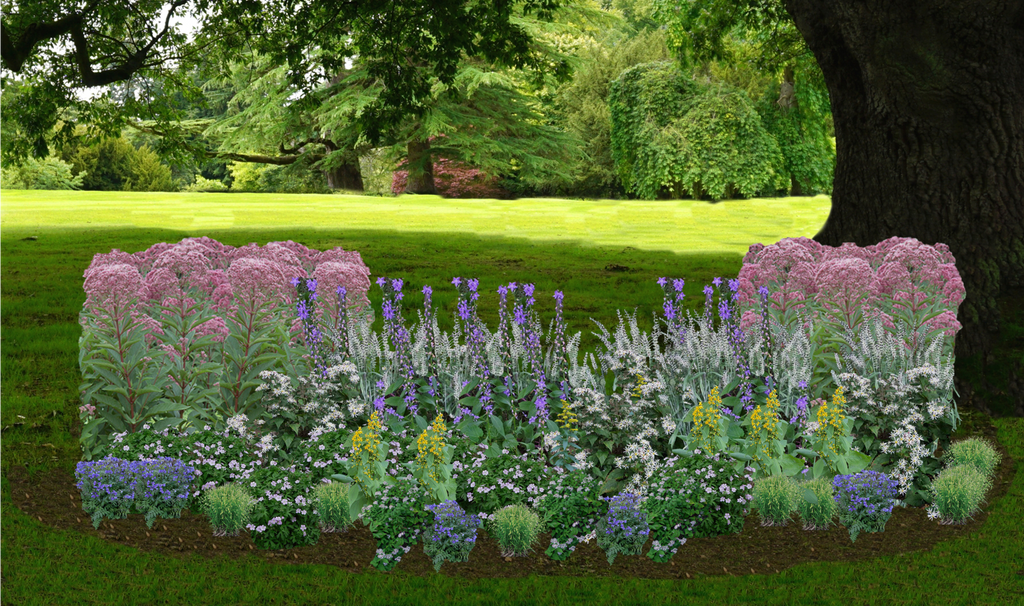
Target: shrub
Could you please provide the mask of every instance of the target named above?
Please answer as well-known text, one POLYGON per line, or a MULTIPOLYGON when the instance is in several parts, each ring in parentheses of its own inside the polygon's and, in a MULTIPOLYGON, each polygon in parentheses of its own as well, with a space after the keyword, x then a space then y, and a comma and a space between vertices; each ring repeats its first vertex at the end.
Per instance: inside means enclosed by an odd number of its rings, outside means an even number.
POLYGON ((637 65, 625 71, 612 83, 609 95, 612 153, 625 189, 646 200, 665 196, 722 199, 736 194, 751 197, 761 192, 774 192, 788 185, 783 158, 777 142, 765 129, 759 116, 744 92, 725 84, 701 85, 688 78, 672 63, 667 61, 637 65))
POLYGON ((424 541, 424 551, 434 561, 435 570, 439 571, 444 561, 465 562, 475 544, 477 531, 481 524, 480 517, 473 515, 468 515, 454 500, 447 500, 439 504, 426 506, 427 510, 434 514, 434 524, 425 530, 424 541))
MULTIPOLYGON (((440 158, 436 158, 433 163, 433 171, 436 190, 439 195, 450 198, 509 198, 509 193, 500 187, 496 178, 489 177, 477 169, 456 161, 440 158)), ((393 194, 399 195, 404 192, 409 172, 400 168, 393 173, 391 190, 393 194)), ((403 166, 404 162, 398 166, 403 166)))
POLYGON ((235 536, 247 525, 255 503, 248 491, 236 483, 229 483, 209 491, 201 499, 200 510, 204 515, 208 516, 213 527, 215 536, 221 536, 228 535, 235 536))
POLYGON ((339 528, 343 528, 353 525, 355 520, 351 511, 351 485, 339 482, 317 484, 314 490, 312 499, 322 532, 334 532, 339 528))
POLYGON ((85 172, 73 176, 71 165, 56 157, 49 157, 39 160, 29 156, 22 165, 9 168, 2 168, 0 179, 0 186, 4 189, 68 190, 81 189, 85 172))
POLYGON ((309 168, 309 165, 297 163, 286 166, 277 166, 262 164, 235 162, 227 166, 232 178, 231 191, 241 191, 279 193, 330 193, 324 172, 309 168))
POLYGON ((597 543, 606 553, 610 566, 618 554, 636 555, 640 554, 650 532, 646 511, 640 510, 640 496, 630 493, 624 493, 606 500, 610 503, 608 511, 598 523, 596 530, 597 543))
POLYGON ((227 191, 229 188, 221 180, 207 179, 201 175, 196 175, 195 182, 187 187, 185 191, 192 192, 216 192, 227 191))
POLYGON ((83 176, 82 187, 88 190, 117 191, 174 191, 176 188, 173 181, 170 168, 161 163, 156 153, 146 146, 137 149, 124 137, 117 138, 107 137, 94 144, 78 148, 72 162, 75 174, 83 176))

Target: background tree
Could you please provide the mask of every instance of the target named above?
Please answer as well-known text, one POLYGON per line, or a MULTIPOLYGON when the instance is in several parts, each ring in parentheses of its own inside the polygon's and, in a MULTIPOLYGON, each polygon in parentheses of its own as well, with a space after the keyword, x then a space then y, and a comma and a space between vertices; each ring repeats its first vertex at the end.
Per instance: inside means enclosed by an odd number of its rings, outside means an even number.
POLYGON ((957 314, 963 327, 956 337, 955 385, 961 404, 989 413, 1024 415, 1024 337, 1004 331, 1003 317, 1024 315, 1024 119, 1024 2, 967 3, 960 0, 910 0, 903 2, 836 0, 699 0, 681 4, 665 1, 660 14, 678 35, 680 56, 702 58, 722 53, 727 37, 741 27, 784 55, 804 44, 813 54, 829 94, 838 152, 830 217, 814 240, 833 247, 849 241, 865 247, 893 236, 913 237, 927 244, 946 243, 954 255, 968 294, 957 314), (800 33, 801 43, 794 45, 791 30, 800 33))
POLYGON ((513 18, 519 12, 545 18, 562 0, 522 0, 515 2, 478 2, 467 0, 356 0, 349 2, 282 0, 174 0, 170 6, 155 0, 114 1, 92 0, 73 6, 59 0, 16 0, 3 3, 0 52, 4 68, 30 87, 24 102, 6 110, 16 112, 23 127, 21 142, 7 147, 7 161, 28 155, 45 156, 51 143, 63 144, 75 136, 75 125, 87 122, 107 134, 117 134, 131 120, 155 120, 170 149, 180 149, 171 142, 187 139, 188 133, 174 129, 181 116, 169 103, 174 90, 191 95, 201 94, 189 82, 176 76, 174 67, 214 56, 226 64, 240 55, 255 51, 272 57, 276 65, 289 65, 288 78, 297 86, 309 92, 344 69, 346 59, 356 55, 373 58, 366 64, 371 77, 382 86, 382 95, 359 116, 363 130, 374 141, 408 115, 424 109, 418 101, 430 91, 432 77, 450 83, 464 54, 511 66, 523 66, 536 62, 530 36, 513 18), (143 93, 111 104, 110 90, 91 102, 79 99, 75 92, 88 86, 161 81, 162 88, 144 87, 143 93), (173 16, 187 12, 199 20, 199 32, 190 41, 176 24, 173 16))
POLYGON ((1024 338, 1002 331, 1004 313, 1022 317, 1024 290, 1024 2, 964 2, 960 0, 914 0, 899 2, 824 0, 787 0, 785 6, 820 66, 830 93, 838 154, 831 214, 816 240, 833 246, 849 240, 864 246, 892 236, 914 237, 926 243, 946 242, 955 257, 968 294, 957 315, 963 326, 956 339, 956 386, 962 401, 986 411, 1024 416, 1024 338))
POLYGON ((737 194, 750 197, 763 192, 774 192, 786 185, 782 154, 776 141, 765 129, 745 93, 726 84, 702 84, 693 81, 672 62, 655 62, 632 67, 621 74, 612 84, 609 96, 612 153, 624 187, 642 198, 679 197, 684 194, 695 198, 710 197, 717 200, 737 194))

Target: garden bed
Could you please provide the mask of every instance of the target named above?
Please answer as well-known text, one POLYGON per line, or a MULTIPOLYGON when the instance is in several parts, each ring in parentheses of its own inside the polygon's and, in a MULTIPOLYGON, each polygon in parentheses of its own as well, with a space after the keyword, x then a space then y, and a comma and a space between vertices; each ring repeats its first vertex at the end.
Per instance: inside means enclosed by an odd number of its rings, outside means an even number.
MULTIPOLYGON (((925 508, 895 508, 882 533, 863 533, 852 543, 846 529, 840 525, 821 531, 806 531, 797 517, 785 527, 763 527, 756 511, 746 518, 742 533, 708 538, 689 539, 667 564, 655 563, 644 555, 618 557, 612 567, 595 541, 580 545, 566 562, 555 562, 543 553, 551 538, 542 533, 531 554, 520 558, 504 558, 497 543, 482 530, 467 563, 445 563, 440 573, 465 578, 525 577, 531 574, 565 576, 618 576, 640 578, 690 578, 700 575, 774 574, 801 563, 817 561, 849 562, 932 549, 939 543, 979 532, 993 503, 1006 495, 1017 465, 997 439, 991 421, 979 413, 964 411, 964 426, 953 438, 986 437, 1002 456, 982 510, 964 525, 944 525, 929 519, 925 508)), ((123 520, 103 520, 98 530, 94 528, 88 515, 82 509, 81 497, 73 475, 60 470, 43 471, 30 478, 23 467, 13 467, 8 475, 14 503, 28 516, 56 529, 75 531, 141 550, 182 558, 192 554, 207 558, 252 557, 279 562, 330 565, 354 572, 379 573, 369 565, 376 550, 376 540, 361 523, 344 532, 322 533, 316 545, 282 550, 259 550, 245 529, 237 536, 215 537, 208 518, 185 509, 178 519, 158 519, 149 530, 142 515, 136 513, 123 520)), ((433 562, 424 553, 421 541, 396 566, 395 571, 418 575, 434 574, 433 562)))

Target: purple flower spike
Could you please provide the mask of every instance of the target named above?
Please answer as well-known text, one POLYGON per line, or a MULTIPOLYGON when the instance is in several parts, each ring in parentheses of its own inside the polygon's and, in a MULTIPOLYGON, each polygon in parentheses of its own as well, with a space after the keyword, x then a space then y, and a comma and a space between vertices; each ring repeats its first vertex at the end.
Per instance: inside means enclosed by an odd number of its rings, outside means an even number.
POLYGON ((758 290, 758 291, 763 297, 767 297, 769 293, 768 288, 765 286, 761 286, 758 290))
POLYGON ((473 279, 468 280, 468 286, 470 291, 472 292, 476 292, 478 288, 479 283, 478 279, 473 278, 473 279))
POLYGON ((403 280, 401 279, 393 279, 392 282, 392 286, 393 290, 397 291, 401 291, 403 284, 403 280))
POLYGON ((523 286, 524 293, 525 293, 527 297, 532 297, 534 293, 535 289, 534 285, 532 284, 527 284, 523 286))
POLYGON ((739 286, 739 280, 737 279, 730 279, 729 282, 729 287, 732 292, 738 292, 739 286))
POLYGON ((503 295, 501 296, 506 296, 508 292, 508 290, 506 286, 500 286, 497 290, 498 294, 503 295))
POLYGON ((673 280, 673 286, 676 292, 682 293, 684 285, 684 280, 682 279, 677 279, 673 280))
POLYGON ((556 300, 560 302, 563 301, 564 297, 563 293, 560 291, 555 291, 553 296, 556 300))
POLYGON ((345 286, 339 286, 337 289, 337 294, 344 296, 347 294, 347 290, 345 286))
POLYGON ((712 296, 713 292, 713 288, 710 286, 705 286, 703 290, 704 290, 705 295, 709 297, 712 296))
POLYGON ((425 285, 422 290, 422 291, 425 296, 429 296, 432 295, 432 289, 429 285, 425 285))
POLYGON ((306 283, 307 289, 311 292, 315 292, 317 287, 317 280, 315 279, 310 279, 306 281, 306 283))

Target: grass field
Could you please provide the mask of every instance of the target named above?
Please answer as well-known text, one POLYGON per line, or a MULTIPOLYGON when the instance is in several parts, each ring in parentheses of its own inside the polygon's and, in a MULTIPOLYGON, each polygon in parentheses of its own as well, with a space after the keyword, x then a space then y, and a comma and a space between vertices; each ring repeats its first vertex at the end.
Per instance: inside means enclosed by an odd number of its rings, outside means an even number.
MULTIPOLYGON (((550 292, 563 289, 570 330, 589 333, 591 317, 611 326, 617 309, 637 309, 649 326, 651 313, 662 301, 656 277, 685 277, 688 309, 702 309, 701 288, 716 276, 734 277, 750 243, 770 244, 784 237, 813 236, 828 215, 828 198, 728 201, 715 204, 689 201, 449 200, 426 196, 393 198, 241 194, 134 194, 114 192, 3 192, 0 196, 0 280, 2 427, 2 603, 7 604, 579 604, 1024 604, 1024 535, 1020 523, 1024 485, 1017 462, 1024 456, 1024 419, 993 419, 998 440, 1017 465, 1003 496, 989 504, 978 528, 927 550, 851 563, 811 561, 771 574, 720 575, 667 581, 630 578, 536 576, 525 579, 464 579, 443 574, 423 577, 401 573, 353 573, 331 566, 292 564, 255 559, 171 557, 104 540, 94 532, 55 528, 23 513, 8 476, 12 467, 24 467, 30 475, 57 471, 72 475, 80 454, 74 430, 78 422, 78 313, 84 301, 81 276, 94 254, 117 248, 130 253, 190 236, 207 236, 235 246, 291 239, 321 250, 335 246, 359 251, 375 276, 403 277, 411 287, 407 310, 418 309, 418 286, 429 283, 444 317, 455 307, 451 276, 478 277, 481 282, 481 316, 493 327, 496 320, 494 288, 510 279, 537 283, 539 312, 546 323, 552 310, 550 292)), ((379 304, 379 288, 370 299, 379 304)))

